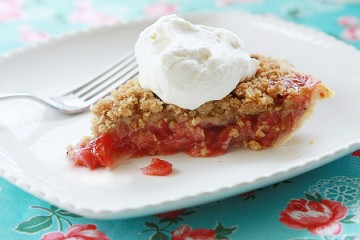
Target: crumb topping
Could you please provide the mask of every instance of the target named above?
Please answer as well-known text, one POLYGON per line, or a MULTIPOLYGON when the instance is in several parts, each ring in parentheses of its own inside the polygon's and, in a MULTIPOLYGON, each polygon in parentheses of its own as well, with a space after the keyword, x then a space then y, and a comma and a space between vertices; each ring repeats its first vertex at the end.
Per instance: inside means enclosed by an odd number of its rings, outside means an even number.
MULTIPOLYGON (((304 86, 300 89, 294 89, 285 81, 279 81, 281 78, 297 74, 295 68, 287 62, 276 59, 265 57, 261 55, 252 55, 252 57, 258 59, 259 66, 255 75, 247 80, 240 82, 234 90, 221 100, 207 102, 194 110, 183 109, 172 104, 166 104, 153 93, 149 90, 141 88, 136 78, 129 81, 112 92, 111 96, 105 97, 90 108, 93 114, 93 133, 96 135, 110 131, 116 128, 119 124, 123 123, 129 126, 135 130, 143 128, 148 124, 164 119, 165 121, 186 122, 193 126, 210 124, 219 125, 226 124, 232 122, 241 126, 244 124, 241 119, 244 115, 255 115, 265 111, 280 111, 279 103, 284 95, 294 95, 298 94, 302 91, 306 91, 308 87, 304 86)), ((252 148, 257 148, 256 143, 249 142, 252 148)), ((258 129, 259 137, 263 134, 262 129, 258 129)))

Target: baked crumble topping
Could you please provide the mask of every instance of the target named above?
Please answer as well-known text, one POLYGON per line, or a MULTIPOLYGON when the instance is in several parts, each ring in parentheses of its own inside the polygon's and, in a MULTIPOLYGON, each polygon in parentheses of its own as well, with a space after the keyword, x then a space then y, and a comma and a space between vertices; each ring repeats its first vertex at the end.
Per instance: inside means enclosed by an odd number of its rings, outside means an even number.
MULTIPOLYGON (((143 128, 149 123, 156 122, 159 116, 163 117, 165 121, 187 122, 193 126, 200 124, 207 124, 220 125, 223 123, 233 122, 240 125, 243 124, 241 118, 246 115, 256 115, 265 111, 279 111, 284 109, 280 107, 279 103, 284 95, 297 95, 302 94, 302 91, 311 91, 310 87, 305 85, 298 89, 293 88, 285 81, 279 81, 281 78, 290 76, 298 73, 292 65, 284 61, 259 55, 252 55, 252 57, 258 59, 259 63, 259 67, 256 73, 253 77, 243 81, 229 94, 224 98, 220 100, 207 102, 194 110, 183 109, 174 105, 165 103, 149 90, 141 88, 137 79, 133 79, 112 92, 112 95, 105 98, 99 101, 91 108, 93 115, 93 133, 97 135, 108 132, 118 127, 119 121, 123 122, 135 130, 143 128)), ((261 135, 261 129, 265 129, 269 127, 265 121, 263 125, 258 130, 259 137, 261 135)), ((322 93, 326 98, 332 93, 326 88, 328 92, 322 93)), ((290 100, 288 104, 292 104, 290 100)))
POLYGON ((78 144, 67 149, 67 156, 77 165, 94 169, 104 166, 110 169, 123 160, 136 157, 173 154, 179 152, 184 152, 193 157, 205 157, 223 155, 232 147, 241 146, 255 150, 259 150, 284 143, 290 139, 294 133, 311 114, 317 99, 324 99, 332 96, 333 92, 320 81, 309 75, 300 74, 290 63, 260 55, 251 55, 259 61, 259 66, 254 76, 240 82, 232 92, 220 100, 207 102, 194 110, 184 109, 174 105, 165 103, 149 90, 141 88, 137 79, 133 79, 112 92, 112 95, 98 101, 91 109, 93 114, 92 136, 84 137, 78 144))

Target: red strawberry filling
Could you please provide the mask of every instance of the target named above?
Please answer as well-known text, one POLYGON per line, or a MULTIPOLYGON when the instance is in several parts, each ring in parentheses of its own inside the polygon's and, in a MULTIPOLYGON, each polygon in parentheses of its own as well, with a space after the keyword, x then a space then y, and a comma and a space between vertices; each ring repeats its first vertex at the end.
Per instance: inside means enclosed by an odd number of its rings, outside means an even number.
POLYGON ((171 174, 172 170, 172 164, 164 160, 154 157, 149 165, 141 169, 142 174, 146 175, 155 176, 165 176, 171 174))
POLYGON ((298 110, 292 113, 285 116, 278 114, 271 115, 267 114, 263 114, 257 117, 249 117, 243 118, 243 127, 236 124, 225 126, 194 127, 183 123, 177 124, 175 128, 170 131, 168 124, 164 122, 132 133, 126 128, 119 129, 115 132, 103 134, 86 144, 80 143, 74 147, 70 157, 76 165, 83 166, 93 169, 103 166, 110 168, 120 161, 125 159, 144 156, 161 155, 167 155, 179 152, 185 152, 193 157, 205 157, 222 155, 228 151, 229 147, 236 145, 241 145, 254 139, 260 145, 259 148, 265 148, 271 146, 278 138, 292 130, 297 120, 301 115, 297 114, 298 110), (272 125, 267 129, 261 129, 261 133, 259 133, 259 124, 265 121, 272 125), (281 128, 283 131, 276 131, 281 128))
MULTIPOLYGON (((291 100, 288 95, 280 96, 275 99, 273 108, 269 110, 256 115, 248 115, 241 117, 238 116, 234 122, 223 125, 213 125, 203 122, 196 126, 192 126, 189 122, 176 123, 176 121, 169 121, 161 120, 136 131, 125 125, 120 125, 117 129, 107 133, 102 134, 88 142, 81 142, 69 149, 68 156, 77 166, 85 166, 91 169, 102 167, 112 168, 119 162, 126 159, 143 156, 166 155, 172 154, 180 152, 185 152, 193 157, 205 157, 222 155, 226 153, 230 147, 243 145, 256 150, 272 146, 283 137, 287 135, 297 128, 303 115, 312 106, 313 92, 318 82, 310 81, 306 78, 299 75, 292 79, 280 79, 289 85, 289 88, 296 90, 305 85, 309 86, 309 91, 303 94, 291 95, 291 100), (275 109, 280 107, 280 111, 275 109)), ((146 171, 152 171, 150 166, 146 171)))

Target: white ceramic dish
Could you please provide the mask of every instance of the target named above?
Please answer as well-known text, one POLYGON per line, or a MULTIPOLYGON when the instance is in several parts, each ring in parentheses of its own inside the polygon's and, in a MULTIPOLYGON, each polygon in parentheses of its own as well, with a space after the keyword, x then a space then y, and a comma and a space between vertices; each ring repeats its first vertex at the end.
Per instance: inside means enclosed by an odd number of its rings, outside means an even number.
MULTIPOLYGON (((234 13, 214 14, 189 15, 186 18, 194 22, 230 29, 243 38, 249 51, 288 59, 300 69, 317 76, 336 92, 336 96, 332 99, 318 103, 313 116, 305 124, 292 140, 283 146, 256 152, 243 149, 237 149, 221 157, 204 159, 198 158, 191 158, 183 154, 164 157, 173 164, 175 170, 172 175, 165 177, 151 177, 142 175, 138 169, 150 163, 150 156, 129 161, 111 171, 101 169, 94 171, 75 167, 65 158, 65 149, 68 144, 74 144, 84 135, 90 134, 90 113, 73 116, 63 115, 36 103, 26 100, 0 101, 0 174, 12 183, 40 198, 65 209, 87 217, 107 219, 135 217, 203 203, 237 194, 305 172, 334 160, 360 147, 360 102, 358 98, 358 89, 360 89, 360 53, 353 48, 324 34, 271 17, 255 16, 247 14, 234 13)), ((152 20, 143 21, 91 30, 62 37, 38 46, 17 51, 0 59, 0 92, 29 91, 41 95, 51 95, 61 93, 91 76, 122 54, 131 49, 140 31, 150 24, 152 20)))

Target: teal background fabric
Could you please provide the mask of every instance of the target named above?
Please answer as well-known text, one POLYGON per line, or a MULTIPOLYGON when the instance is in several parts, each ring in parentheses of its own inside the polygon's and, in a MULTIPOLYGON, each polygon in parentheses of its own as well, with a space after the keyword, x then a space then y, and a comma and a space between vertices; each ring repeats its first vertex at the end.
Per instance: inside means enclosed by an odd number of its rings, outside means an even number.
MULTIPOLYGON (((360 152, 357 151, 327 165, 291 179, 229 198, 206 204, 156 215, 124 220, 105 221, 85 218, 66 211, 34 197, 17 188, 5 180, 0 178, 0 239, 9 240, 34 239, 165 239, 301 239, 316 239, 341 240, 360 239, 360 152), (296 222, 293 217, 301 211, 296 222)), ((79 0, 75 1, 65 0, 60 1, 50 0, 0 0, 0 53, 5 54, 20 47, 24 47, 59 36, 66 33, 103 25, 129 21, 146 17, 155 17, 172 13, 235 11, 241 11, 259 14, 271 14, 290 21, 320 30, 360 49, 360 2, 355 0, 349 1, 323 0, 212 0, 194 1, 186 0, 160 1, 140 0, 136 1, 112 0, 79 0)))

